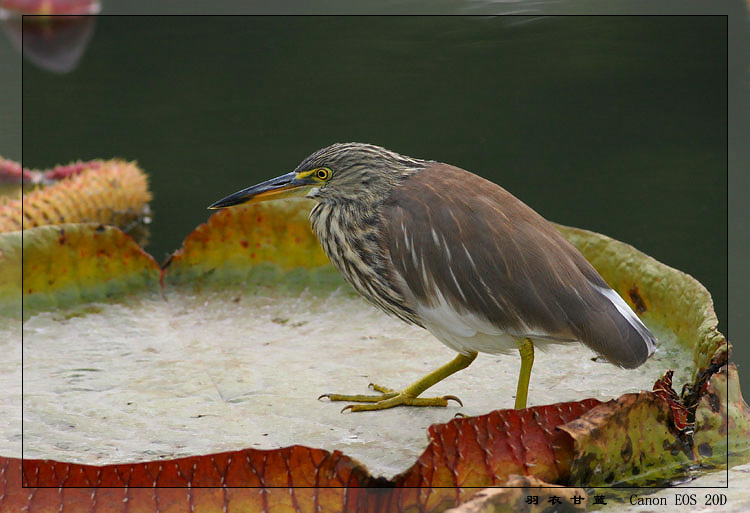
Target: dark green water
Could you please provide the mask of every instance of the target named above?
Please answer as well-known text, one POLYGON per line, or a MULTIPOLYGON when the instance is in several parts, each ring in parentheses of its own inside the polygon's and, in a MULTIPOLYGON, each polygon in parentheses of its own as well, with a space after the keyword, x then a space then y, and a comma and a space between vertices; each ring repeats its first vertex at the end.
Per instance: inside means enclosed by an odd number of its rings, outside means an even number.
POLYGON ((155 199, 150 252, 160 261, 180 246, 184 236, 210 215, 205 206, 226 194, 293 169, 309 153, 332 142, 352 140, 375 143, 409 155, 452 163, 498 182, 550 220, 606 233, 698 278, 711 292, 724 331, 727 305, 727 23, 724 17, 552 17, 540 19, 489 17, 118 17, 97 18, 94 34, 76 70, 60 76, 23 61, 23 164, 41 168, 77 159, 120 157, 137 160, 150 176, 155 199))

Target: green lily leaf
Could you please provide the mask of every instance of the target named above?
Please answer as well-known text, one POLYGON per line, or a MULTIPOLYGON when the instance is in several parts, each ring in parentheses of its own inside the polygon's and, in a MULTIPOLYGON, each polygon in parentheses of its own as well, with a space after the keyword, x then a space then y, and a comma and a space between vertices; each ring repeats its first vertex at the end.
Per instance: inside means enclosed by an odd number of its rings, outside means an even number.
POLYGON ((158 291, 161 270, 152 257, 146 253, 128 236, 119 229, 94 223, 49 225, 0 235, 0 314, 18 314, 22 298, 24 307, 29 315, 36 311, 53 309, 57 307, 115 297, 131 292, 158 291))

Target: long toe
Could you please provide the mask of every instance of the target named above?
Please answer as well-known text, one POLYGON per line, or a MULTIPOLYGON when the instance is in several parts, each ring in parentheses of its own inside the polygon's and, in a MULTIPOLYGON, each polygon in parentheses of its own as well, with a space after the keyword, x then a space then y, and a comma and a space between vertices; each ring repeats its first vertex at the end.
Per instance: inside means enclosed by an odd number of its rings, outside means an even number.
POLYGON ((399 393, 394 396, 376 402, 372 402, 368 404, 361 404, 349 405, 341 409, 342 413, 348 410, 353 412, 364 411, 374 411, 392 408, 398 406, 433 407, 446 407, 449 400, 453 400, 463 407, 461 400, 455 396, 451 395, 429 398, 413 397, 403 393, 399 393))
POLYGON ((398 391, 384 386, 373 383, 371 383, 367 386, 371 389, 381 393, 382 394, 387 394, 398 393, 398 391))
POLYGON ((383 393, 376 395, 356 395, 334 394, 324 394, 318 397, 318 399, 326 398, 332 401, 358 402, 367 403, 375 403, 397 396, 399 392, 392 391, 388 393, 383 393))

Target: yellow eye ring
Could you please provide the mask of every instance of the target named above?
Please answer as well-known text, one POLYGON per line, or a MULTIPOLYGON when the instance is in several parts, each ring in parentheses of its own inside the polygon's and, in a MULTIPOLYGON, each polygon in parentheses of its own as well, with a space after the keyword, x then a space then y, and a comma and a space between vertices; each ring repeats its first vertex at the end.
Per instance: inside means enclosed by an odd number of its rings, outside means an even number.
POLYGON ((315 176, 320 180, 327 180, 330 176, 331 173, 329 169, 325 168, 320 168, 315 171, 315 176))

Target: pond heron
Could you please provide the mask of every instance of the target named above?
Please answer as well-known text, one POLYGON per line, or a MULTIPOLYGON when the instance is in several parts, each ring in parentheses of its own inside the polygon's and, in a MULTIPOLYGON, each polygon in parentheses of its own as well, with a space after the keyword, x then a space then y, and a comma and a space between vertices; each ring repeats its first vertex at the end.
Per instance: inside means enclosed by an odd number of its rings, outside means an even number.
POLYGON ((503 188, 468 171, 444 163, 407 157, 372 144, 337 143, 310 154, 294 171, 237 192, 209 205, 212 210, 249 202, 304 195, 318 202, 310 213, 311 225, 329 259, 356 291, 381 310, 426 329, 458 354, 454 359, 400 391, 373 384, 376 395, 323 394, 331 400, 358 403, 344 407, 353 411, 379 410, 399 406, 446 406, 449 399, 459 400, 454 396, 424 398, 419 395, 436 383, 471 364, 479 352, 498 354, 520 351, 521 363, 514 408, 525 408, 535 345, 581 342, 615 365, 631 369, 643 364, 656 348, 656 339, 627 304, 604 280, 572 244, 549 222, 503 188))

